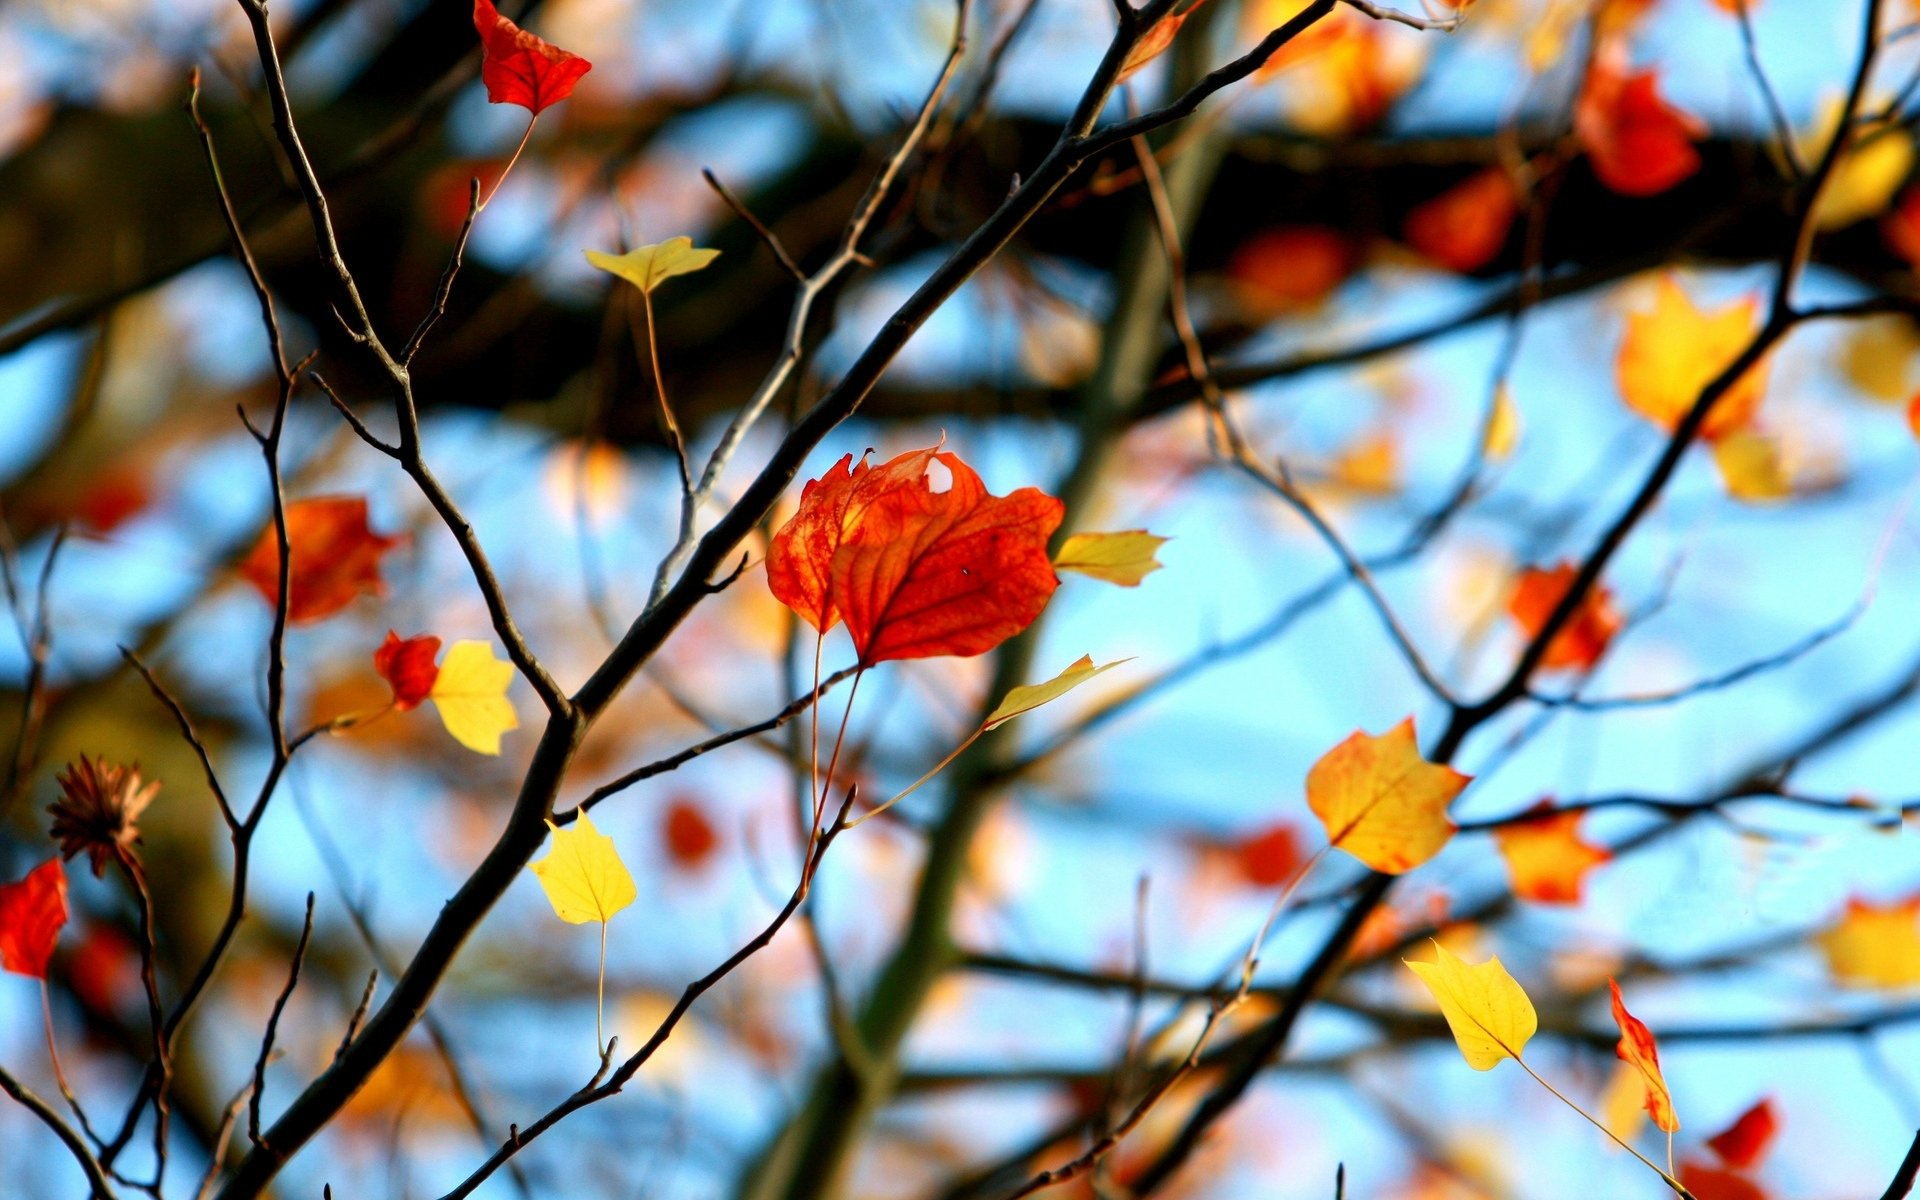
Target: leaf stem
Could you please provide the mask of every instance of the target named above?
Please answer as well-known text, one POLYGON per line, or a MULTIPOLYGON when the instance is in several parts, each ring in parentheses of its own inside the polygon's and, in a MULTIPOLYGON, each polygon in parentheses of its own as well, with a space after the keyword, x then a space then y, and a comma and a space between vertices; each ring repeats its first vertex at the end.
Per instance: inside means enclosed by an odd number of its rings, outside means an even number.
POLYGON ((983 726, 976 729, 959 745, 903 791, 858 817, 847 822, 847 828, 852 828, 890 808, 931 780, 975 742, 987 730, 983 726))
POLYGON ((600 923, 600 937, 596 1005, 596 1055, 606 1054, 606 1044, 603 1031, 604 995, 607 949, 607 934, 608 922, 603 919, 600 923))
POLYGON ((529 143, 530 137, 538 118, 538 113, 533 113, 517 146, 507 163, 488 190, 486 195, 475 207, 474 211, 476 216, 487 207, 529 143))
MULTIPOLYGON (((1561 1092, 1537 1072, 1517 1054, 1512 1054, 1513 1060, 1537 1082, 1553 1095, 1658 1175, 1679 1196, 1688 1200, 1696 1200, 1669 1170, 1664 1170, 1561 1092)), ((1672 1146, 1669 1134, 1669 1153, 1672 1146)))

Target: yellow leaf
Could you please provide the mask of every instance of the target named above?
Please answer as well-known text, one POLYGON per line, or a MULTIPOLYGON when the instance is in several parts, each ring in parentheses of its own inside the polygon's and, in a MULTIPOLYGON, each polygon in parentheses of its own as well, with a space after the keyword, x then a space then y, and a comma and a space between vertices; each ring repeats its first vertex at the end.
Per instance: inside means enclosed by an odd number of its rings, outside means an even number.
POLYGON ((592 265, 624 279, 649 294, 667 279, 705 269, 719 254, 719 250, 694 248, 690 237, 680 236, 661 243, 640 246, 620 256, 587 249, 584 255, 592 265))
POLYGON ((1835 169, 1818 202, 1815 218, 1818 229, 1828 232, 1884 213, 1913 168, 1913 145, 1905 131, 1896 126, 1876 125, 1862 129, 1835 169))
POLYGON ((1327 753, 1310 769, 1306 782, 1307 804, 1326 826, 1330 841, 1378 871, 1396 875, 1408 871, 1436 855, 1456 829, 1446 809, 1471 779, 1449 767, 1426 762, 1418 750, 1413 720, 1409 718, 1378 738, 1358 730, 1327 753))
POLYGON ((1912 395, 1911 369, 1915 359, 1920 356, 1920 333, 1908 318, 1894 316, 1851 323, 1843 336, 1838 355, 1840 368, 1848 381, 1869 399, 1888 404, 1902 403, 1912 395))
POLYGON ((1155 557, 1158 547, 1170 540, 1140 529, 1114 533, 1078 533, 1067 538, 1054 562, 1056 570, 1072 571, 1126 587, 1138 586, 1145 576, 1164 566, 1155 557))
POLYGON ((511 663, 495 658, 490 644, 482 641, 458 641, 447 650, 430 695, 447 731, 462 745, 482 754, 499 755, 502 734, 519 726, 517 715, 505 694, 515 672, 511 663))
POLYGON ((552 848, 546 857, 529 865, 559 918, 569 923, 606 922, 610 917, 635 901, 637 894, 633 878, 618 856, 611 838, 599 832, 584 811, 573 826, 564 830, 548 822, 552 832, 552 848))
POLYGON ((1543 800, 1539 817, 1498 827, 1493 831, 1496 845, 1507 865, 1514 896, 1537 903, 1568 905, 1577 904, 1582 899, 1585 875, 1611 858, 1610 850, 1581 840, 1577 829, 1582 815, 1579 811, 1553 812, 1550 803, 1543 800))
POLYGON ((1489 460, 1500 461, 1510 456, 1517 444, 1522 428, 1522 420, 1507 384, 1501 383, 1495 394, 1492 414, 1486 425, 1483 441, 1483 452, 1489 460))
POLYGON ((1857 986, 1893 988, 1920 985, 1920 896, 1903 902, 1880 906, 1856 899, 1849 902, 1844 916, 1835 924, 1815 938, 1825 955, 1831 973, 1837 982, 1857 986))
POLYGON ((1329 476, 1335 482, 1359 492, 1371 494, 1390 494, 1398 488, 1400 479, 1400 456, 1398 446, 1390 436, 1381 433, 1365 437, 1341 452, 1329 466, 1329 476))
MULTIPOLYGON (((1693 406, 1704 388, 1745 348, 1755 332, 1758 302, 1750 297, 1715 310, 1702 311, 1669 274, 1658 281, 1652 309, 1629 311, 1616 365, 1617 383, 1627 405, 1663 429, 1672 430, 1693 406)), ((1701 428, 1701 436, 1713 440, 1749 423, 1762 402, 1765 384, 1764 362, 1751 369, 1721 396, 1701 428)))
POLYGON ((1621 1142, 1631 1142, 1647 1119, 1645 1080, 1638 1068, 1626 1062, 1620 1062, 1616 1066, 1600 1099, 1600 1119, 1603 1126, 1621 1142))
POLYGON ((1480 964, 1468 964, 1435 941, 1436 960, 1431 963, 1403 960, 1433 995, 1468 1065, 1478 1071, 1488 1071, 1506 1058, 1520 1059, 1527 1042, 1537 1030, 1537 1017, 1530 999, 1495 956, 1480 964))
POLYGON ((1097 675, 1128 660, 1118 660, 1096 667, 1089 656, 1084 655, 1054 678, 1039 684, 1015 686, 986 719, 982 729, 991 730, 1014 718, 1048 703, 1097 675))
POLYGON ((1792 494, 1791 478, 1784 464, 1780 445, 1777 439, 1747 428, 1722 437, 1713 444, 1713 454, 1730 497, 1748 503, 1764 503, 1784 499, 1792 494))

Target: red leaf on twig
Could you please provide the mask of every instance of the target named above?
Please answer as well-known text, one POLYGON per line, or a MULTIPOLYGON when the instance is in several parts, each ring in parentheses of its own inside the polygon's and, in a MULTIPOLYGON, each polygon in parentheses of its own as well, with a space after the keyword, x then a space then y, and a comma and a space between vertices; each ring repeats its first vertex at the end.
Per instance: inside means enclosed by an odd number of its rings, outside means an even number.
POLYGON ((567 98, 580 78, 592 68, 590 61, 556 46, 523 29, 499 13, 491 0, 474 0, 473 19, 483 45, 482 77, 491 103, 520 104, 536 116, 549 106, 567 98))

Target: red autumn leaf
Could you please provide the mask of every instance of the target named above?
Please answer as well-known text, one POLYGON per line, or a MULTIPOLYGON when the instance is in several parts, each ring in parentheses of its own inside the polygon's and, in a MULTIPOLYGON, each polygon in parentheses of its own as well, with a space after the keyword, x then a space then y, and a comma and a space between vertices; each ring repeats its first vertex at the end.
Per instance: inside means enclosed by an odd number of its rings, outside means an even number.
POLYGON ((1707 1139, 1707 1144, 1727 1166, 1736 1170, 1750 1170, 1757 1166, 1766 1153, 1778 1131, 1779 1122, 1770 1098, 1763 1098, 1740 1115, 1723 1131, 1707 1139))
POLYGON ((1678 1181, 1698 1200, 1769 1200, 1767 1192, 1752 1180, 1734 1172, 1695 1162, 1682 1162, 1678 1174, 1678 1181))
POLYGON ((1882 216, 1880 226, 1882 237, 1888 247, 1911 267, 1920 266, 1920 187, 1910 187, 1901 193, 1895 204, 1882 216))
POLYGON ((390 630, 381 646, 375 652, 373 658, 375 669, 392 688, 394 709, 403 712, 411 710, 429 697, 440 672, 435 660, 442 642, 437 636, 423 635, 401 640, 395 631, 390 630))
POLYGON ((1627 72, 1615 55, 1602 53, 1590 71, 1575 110, 1575 133, 1603 185, 1622 195, 1641 197, 1663 193, 1698 171, 1701 161, 1693 143, 1706 133, 1700 120, 1666 103, 1659 95, 1657 71, 1627 72))
POLYGON ((1404 224, 1407 243, 1425 257, 1450 270, 1466 274, 1487 265, 1503 248, 1520 207, 1512 181, 1504 169, 1495 167, 1477 173, 1411 211, 1404 224))
POLYGON ((1248 882, 1259 887, 1273 887, 1287 882, 1295 875, 1305 858, 1298 835, 1291 825, 1280 824, 1248 838, 1237 847, 1238 862, 1242 873, 1248 882))
POLYGON ((676 798, 667 808, 662 830, 663 841, 671 860, 676 866, 689 870, 697 869, 706 862, 718 845, 718 833, 697 805, 684 798, 676 798))
POLYGON ((1622 1034, 1615 1047, 1618 1058, 1638 1069, 1645 1087, 1645 1106, 1656 1127, 1667 1134, 1680 1128, 1669 1090, 1660 1067, 1655 1039, 1648 1027, 1626 1009, 1620 989, 1616 981, 1609 977, 1612 1014, 1622 1034))
POLYGON ((977 474, 956 456, 933 447, 905 453, 876 468, 847 456, 804 489, 799 510, 772 538, 765 569, 774 595, 823 633, 844 619, 863 665, 895 659, 984 653, 1024 629, 1036 618, 1058 584, 1046 549, 1064 514, 1061 502, 1030 487, 1001 498, 990 495, 977 474), (936 491, 929 473, 936 462, 951 477, 947 488, 936 491))
POLYGON ((0 968, 44 980, 59 931, 68 919, 67 886, 61 859, 56 856, 31 871, 20 881, 0 886, 0 968))
POLYGON ((1298 226, 1273 229, 1254 235, 1234 251, 1225 267, 1242 302, 1258 315, 1273 315, 1314 305, 1327 298, 1355 270, 1357 254, 1343 233, 1322 226, 1298 226))
POLYGON ((95 1012, 113 1013, 139 992, 140 950, 134 942, 112 925, 94 922, 85 926, 67 954, 66 971, 70 987, 86 1008, 95 1012))
POLYGON ((523 29, 497 12, 492 0, 474 0, 473 19, 483 45, 482 77, 491 103, 520 104, 536 116, 549 106, 568 97, 579 79, 591 69, 590 61, 553 45, 523 29))
MULTIPOLYGON (((285 516, 291 555, 289 621, 309 624, 337 613, 362 593, 378 595, 384 590, 378 566, 382 555, 405 539, 375 534, 368 526, 367 503, 363 497, 336 496, 311 498, 286 505, 285 516)), ((240 572, 272 606, 279 602, 279 554, 275 529, 269 525, 241 564, 240 572)))
MULTIPOLYGON (((1597 584, 1591 587, 1570 619, 1554 637, 1539 665, 1544 669, 1592 669, 1624 623, 1607 589, 1597 584)), ((1507 612, 1530 638, 1537 636, 1573 582, 1579 569, 1568 561, 1550 570, 1530 568, 1522 574, 1509 598, 1507 612)))

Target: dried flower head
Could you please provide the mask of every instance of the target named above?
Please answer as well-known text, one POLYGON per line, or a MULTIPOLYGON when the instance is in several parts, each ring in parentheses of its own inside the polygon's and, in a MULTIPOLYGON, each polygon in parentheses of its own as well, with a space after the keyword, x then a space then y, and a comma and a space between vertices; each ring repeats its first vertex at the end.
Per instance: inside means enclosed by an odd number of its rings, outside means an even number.
POLYGON ((63 796, 47 809, 53 817, 51 836, 60 841, 63 856, 70 860, 83 850, 88 853, 93 874, 100 878, 110 860, 140 841, 137 820, 161 787, 158 781, 143 784, 137 764, 124 766, 82 756, 57 778, 63 796))

